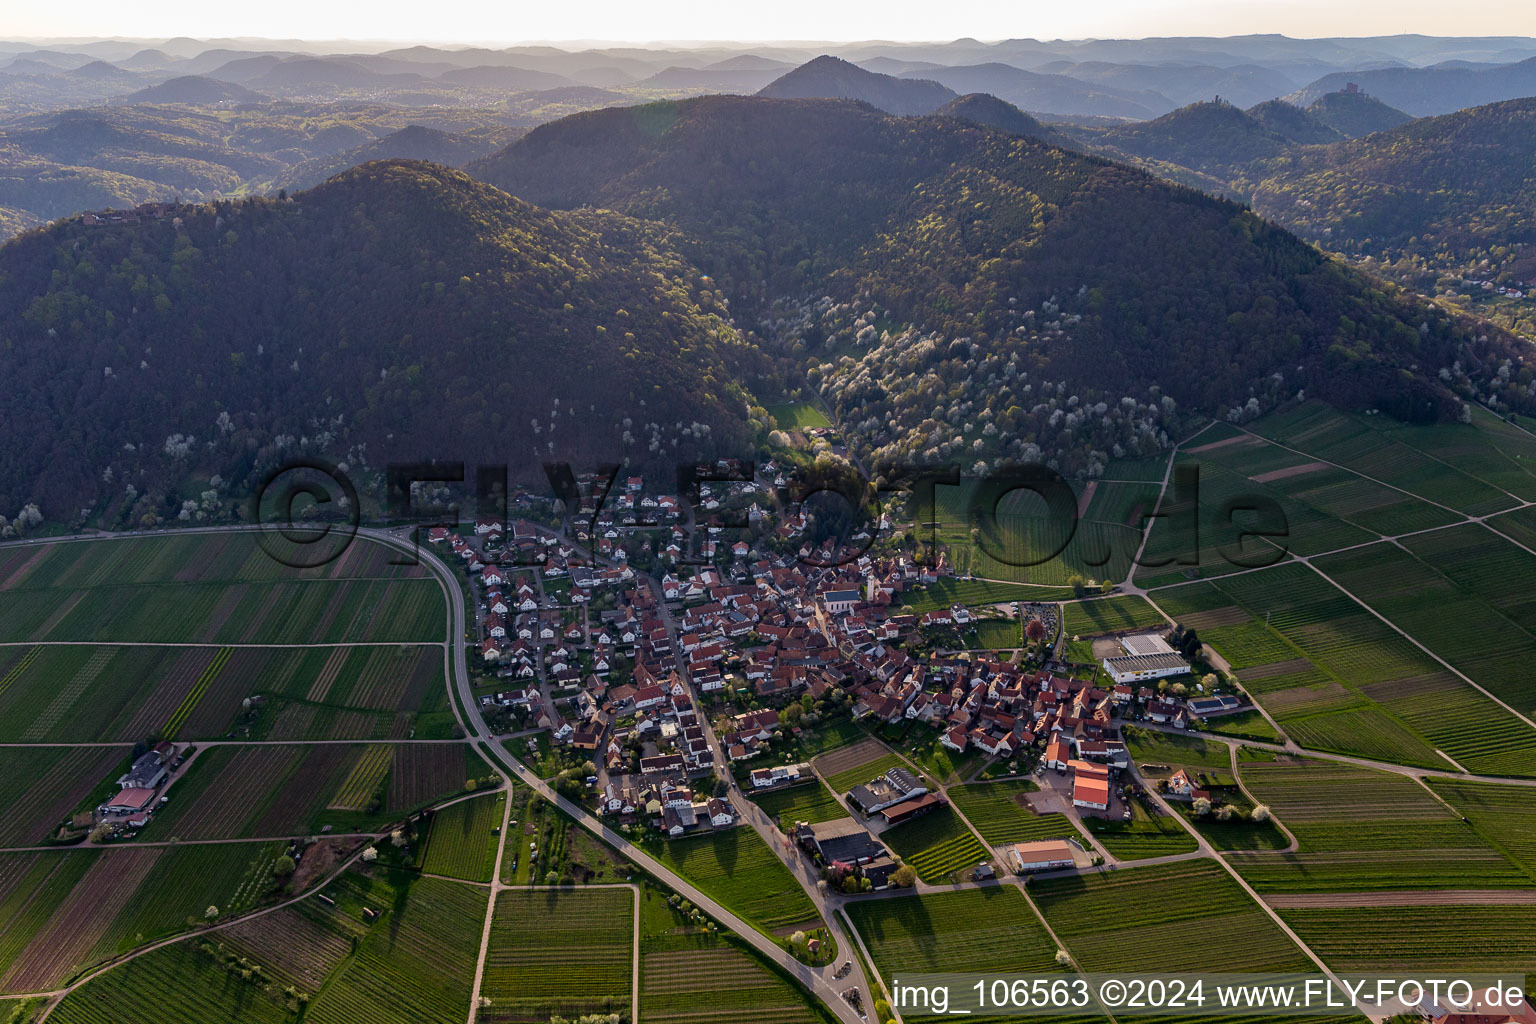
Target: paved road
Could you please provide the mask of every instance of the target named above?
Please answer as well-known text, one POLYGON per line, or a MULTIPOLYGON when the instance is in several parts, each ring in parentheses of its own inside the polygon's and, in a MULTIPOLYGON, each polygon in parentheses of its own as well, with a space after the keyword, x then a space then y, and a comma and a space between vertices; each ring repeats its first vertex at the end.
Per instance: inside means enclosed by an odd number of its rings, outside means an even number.
MULTIPOLYGON (((421 561, 439 581, 449 602, 450 613, 448 677, 455 692, 454 711, 469 738, 483 743, 500 768, 508 769, 516 779, 558 807, 561 811, 700 908, 705 913, 733 931, 824 1001, 834 1015, 847 1024, 865 1024, 839 995, 828 974, 800 962, 776 942, 648 854, 627 837, 609 827, 583 807, 562 796, 499 745, 480 713, 472 692, 466 654, 464 603, 457 576, 431 553, 423 552, 421 561)), ((400 531, 364 530, 359 533, 402 550, 413 547, 399 537, 400 531)))

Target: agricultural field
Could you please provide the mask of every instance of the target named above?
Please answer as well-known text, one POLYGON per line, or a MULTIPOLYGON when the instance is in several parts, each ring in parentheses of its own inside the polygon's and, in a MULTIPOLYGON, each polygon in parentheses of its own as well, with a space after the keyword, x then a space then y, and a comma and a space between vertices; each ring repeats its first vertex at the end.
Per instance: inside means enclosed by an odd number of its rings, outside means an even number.
POLYGON ((1015 617, 1008 619, 983 619, 976 622, 974 628, 976 635, 974 641, 969 641, 966 646, 984 650, 1015 649, 1023 645, 1022 625, 1015 617))
POLYGON ((896 767, 909 767, 902 758, 874 739, 867 739, 816 758, 813 764, 835 793, 844 794, 854 786, 865 783, 896 767))
POLYGON ((705 928, 651 885, 641 887, 640 948, 640 1019, 648 1024, 723 1024, 740 1021, 756 1024, 831 1024, 832 1016, 817 1001, 785 977, 784 973, 735 936, 705 928))
POLYGON ((1255 708, 1231 714, 1212 716, 1204 720, 1200 728, 1204 731, 1221 735, 1250 739, 1266 742, 1277 743, 1282 741, 1280 734, 1264 715, 1255 708))
POLYGON ((1123 595, 1064 603, 1063 632, 1067 635, 1089 636, 1112 633, 1118 633, 1166 625, 1164 618, 1146 599, 1137 595, 1123 595))
POLYGON ((1026 795, 1038 789, 1033 782, 1021 780, 1003 780, 994 782, 973 783, 949 787, 947 792, 952 802, 987 842, 995 847, 1014 843, 1061 838, 1082 841, 1081 835, 1065 814, 1039 814, 1027 806, 1026 795))
MULTIPOLYGON (((848 902, 844 911, 871 954, 875 968, 887 982, 901 973, 956 972, 1054 973, 1063 969, 1055 961, 1056 947, 1022 893, 1010 884, 940 893, 848 902)), ((902 1014, 907 1021, 938 1021, 943 1017, 902 1014)), ((1019 1024, 1031 1018, 1020 1017, 992 1018, 1003 1024, 1019 1024)), ((1065 1022, 1075 1018, 1056 1018, 1065 1022)))
POLYGON ((424 873, 478 882, 491 882, 494 872, 499 832, 508 796, 503 792, 460 801, 433 814, 422 865, 424 873))
POLYGON ((1232 661, 1245 685, 1275 715, 1286 732, 1303 746, 1432 768, 1451 767, 1450 759, 1472 771, 1496 773, 1528 771, 1536 752, 1536 733, 1449 673, 1405 638, 1310 568, 1294 564, 1154 593, 1156 602, 1186 589, 1204 590, 1184 605, 1210 606, 1215 589, 1244 614, 1245 644, 1223 646, 1222 627, 1200 629, 1200 636, 1232 661))
POLYGON ((113 780, 126 765, 130 747, 77 748, 65 747, 0 748, 0 777, 25 783, 11 787, 12 794, 0 808, 0 847, 37 845, 57 833, 61 824, 77 811, 89 811, 94 805, 93 795, 104 798, 118 790, 113 780))
POLYGON ((1451 902, 1431 907, 1346 907, 1319 909, 1280 909, 1279 914, 1307 945, 1335 970, 1365 972, 1459 971, 1525 975, 1528 993, 1536 979, 1536 906, 1459 906, 1451 902), (1454 941, 1446 941, 1446 920, 1477 921, 1477 925, 1457 935, 1454 941))
POLYGON ((936 486, 934 507, 917 508, 915 500, 909 503, 915 523, 937 523, 936 528, 921 527, 916 531, 921 542, 937 536, 957 574, 1064 589, 1071 577, 1124 579, 1140 539, 1139 531, 1119 522, 1084 519, 1076 522, 1052 520, 1039 496, 1023 491, 984 496, 978 493, 977 480, 967 477, 957 486, 936 486), (979 541, 970 533, 974 525, 979 531, 979 541))
POLYGON ((814 402, 790 402, 764 406, 766 410, 777 422, 778 428, 785 431, 809 428, 827 428, 832 425, 825 415, 814 402))
POLYGON ((1137 764, 1166 764, 1174 767, 1201 768, 1231 776, 1231 751, 1225 743, 1194 736, 1188 736, 1128 726, 1122 730, 1128 750, 1137 764))
POLYGON ((546 889, 504 891, 498 895, 483 985, 489 1004, 480 1014, 480 1020, 499 1022, 545 1022, 555 1015, 575 1017, 586 1013, 635 1011, 631 1005, 635 893, 628 885, 574 890, 546 889))
POLYGON ((1122 860, 1133 861, 1196 851, 1198 843, 1175 818, 1150 811, 1138 802, 1132 801, 1130 805, 1133 817, 1130 821, 1112 820, 1091 816, 1084 817, 1083 821, 1091 836, 1110 853, 1122 860))
POLYGON ((1019 584, 984 580, 961 580, 948 577, 920 588, 904 592, 901 596, 902 608, 915 614, 941 609, 948 609, 957 604, 971 607, 1019 601, 1030 602, 1051 596, 1038 588, 1019 584))
POLYGON ((1411 778, 1328 761, 1278 761, 1242 764, 1239 771, 1246 786, 1298 839, 1299 852, 1234 854, 1229 861, 1258 891, 1269 893, 1343 892, 1384 890, 1530 887, 1536 880, 1511 861, 1470 825, 1411 778))
POLYGON ((1492 845, 1525 870, 1536 882, 1536 792, 1528 787, 1469 782, 1459 780, 1431 778, 1425 781, 1435 793, 1468 819, 1474 828, 1492 845))
POLYGON ((761 794, 755 794, 751 797, 762 809, 776 820, 787 821, 823 822, 846 816, 848 812, 818 780, 810 784, 803 784, 761 794))
POLYGON ((363 1020, 393 1024, 458 1024, 468 1017, 473 972, 488 899, 485 889, 437 879, 351 873, 324 890, 337 904, 333 909, 319 904, 310 910, 332 921, 335 928, 359 937, 356 952, 333 975, 310 1004, 304 1019, 311 1024, 351 1024, 363 1020), (366 907, 378 913, 378 920, 369 925, 362 910, 366 907))
POLYGON ((81 643, 0 646, 0 742, 40 743, 135 742, 152 733, 179 740, 215 739, 241 729, 245 738, 324 739, 408 738, 424 712, 445 693, 441 647, 407 644, 304 648, 125 645, 81 643), (241 703, 251 697, 257 706, 247 713, 241 703))
POLYGON ((258 976, 242 979, 238 966, 232 968, 217 953, 213 943, 193 940, 164 946, 104 973, 67 996, 48 1019, 66 1024, 157 1024, 170 1019, 221 1024, 293 1024, 301 1019, 297 1000, 290 1000, 258 976))
POLYGON ((989 859, 988 851, 954 811, 948 805, 937 808, 913 820, 886 830, 880 836, 881 841, 913 867, 922 880, 933 883, 958 880, 989 859))
POLYGON ((48 991, 82 969, 139 945, 204 922, 211 906, 217 917, 244 912, 264 902, 277 889, 274 867, 283 845, 251 843, 167 848, 123 847, 105 850, 0 854, 0 992, 48 991))
POLYGON ((736 827, 699 836, 649 842, 644 851, 732 911, 765 932, 772 933, 790 926, 818 926, 819 915, 797 880, 751 827, 736 827))
POLYGON ((1032 896, 1053 929, 1085 970, 1126 972, 1231 971, 1263 972, 1312 970, 1313 964, 1219 866, 1205 859, 1145 868, 1126 868, 1110 873, 1042 880, 1031 885, 1032 896))
POLYGON ((1318 568, 1454 667, 1523 713, 1536 710, 1536 688, 1524 666, 1526 656, 1536 645, 1536 616, 1515 581, 1536 568, 1535 558, 1487 529, 1471 525, 1405 541, 1406 551, 1394 545, 1382 544, 1317 560, 1318 568), (1498 605, 1483 595, 1485 590, 1498 599, 1498 605))
MULTIPOLYGON (((409 795, 420 796, 426 779, 442 782, 445 788, 408 807, 389 804, 395 790, 388 767, 379 774, 378 744, 324 744, 308 745, 269 743, 210 747, 199 752, 169 792, 171 798, 144 830, 143 839, 216 839, 317 834, 327 823, 338 831, 385 824, 405 811, 460 792, 466 780, 465 767, 479 760, 467 744, 433 744, 445 753, 407 755, 413 758, 440 759, 445 765, 456 762, 457 772, 443 768, 409 779, 409 795), (360 787, 372 782, 367 794, 359 793, 360 787)), ((412 744, 390 744, 394 756, 412 744)))
POLYGON ((345 579, 272 582, 105 585, 82 590, 0 590, 0 642, 60 641, 251 644, 303 644, 360 642, 425 643, 442 641, 445 618, 441 588, 435 579, 345 579))

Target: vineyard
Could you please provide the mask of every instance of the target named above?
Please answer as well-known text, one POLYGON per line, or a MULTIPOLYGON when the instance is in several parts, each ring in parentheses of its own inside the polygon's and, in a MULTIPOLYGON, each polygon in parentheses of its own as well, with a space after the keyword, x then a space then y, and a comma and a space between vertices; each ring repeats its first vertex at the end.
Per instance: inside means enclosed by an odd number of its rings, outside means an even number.
POLYGON ((1321 958, 1340 971, 1408 972, 1416 970, 1480 972, 1526 975, 1528 991, 1536 969, 1536 906, 1460 906, 1451 904, 1431 907, 1362 907, 1279 911, 1282 917, 1321 958), (1446 920, 1476 920, 1477 926, 1458 934, 1453 942, 1445 941, 1446 920))
POLYGON ((893 768, 908 767, 903 759, 872 738, 834 750, 815 759, 814 766, 834 792, 844 794, 854 786, 868 782, 893 768))
MULTIPOLYGON (((899 973, 964 971, 1051 974, 1062 969, 1055 963, 1056 948, 1022 893, 1011 885, 847 903, 845 912, 867 947, 877 969, 887 981, 899 973)), ((1000 1024, 1024 1024, 1039 1017, 988 1017, 1000 1024)), ((934 1022, 947 1018, 903 1013, 908 1022, 934 1022)), ((1051 1018, 1066 1024, 1083 1018, 1051 1018)))
POLYGON ((627 886, 571 890, 547 889, 506 891, 498 895, 483 986, 489 1005, 481 1014, 481 1020, 500 1022, 545 1022, 553 1015, 572 1016, 597 1012, 633 1012, 631 1002, 635 892, 627 886))
POLYGON ((293 1024, 300 1019, 297 1013, 267 993, 259 983, 244 980, 194 942, 182 942, 160 948, 102 974, 67 996, 48 1019, 65 1024, 145 1024, 156 1021, 195 1021, 208 1024, 293 1024))
POLYGON ((1301 849, 1295 854, 1235 854, 1230 862, 1260 892, 1283 893, 1462 888, 1474 877, 1478 889, 1530 886, 1531 878, 1486 841, 1478 832, 1413 780, 1398 775, 1324 761, 1245 763, 1240 770, 1246 785, 1297 838, 1301 849))
POLYGON ((738 950, 724 944, 664 952, 645 952, 642 957, 641 1017, 648 1024, 698 1024, 702 1021, 726 1021, 743 1024, 818 1024, 823 1018, 809 1007, 799 992, 738 950))
POLYGON ((947 790, 949 798, 986 841, 995 847, 1014 843, 1059 838, 1080 840, 1079 832, 1065 814, 1038 814, 1025 804, 1025 796, 1038 788, 1033 783, 1020 779, 952 786, 947 790))
POLYGON ((1428 786, 1467 818, 1483 836, 1536 879, 1536 800, 1528 787, 1466 782, 1444 779, 1427 779, 1428 786))
POLYGON ((467 778, 482 776, 488 767, 469 744, 397 744, 390 774, 386 810, 391 813, 409 810, 459 791, 467 778))
POLYGON ((751 828, 738 827, 699 836, 647 843, 646 852, 750 923, 767 933, 793 925, 814 925, 819 919, 815 908, 797 880, 751 828))
POLYGON ((1143 598, 1137 595, 1126 595, 1071 602, 1064 604, 1063 632, 1067 635, 1088 636, 1111 633, 1117 633, 1152 627, 1162 627, 1166 624, 1163 616, 1143 598))
POLYGON ((369 802, 387 775, 396 749, 393 745, 380 744, 367 747, 352 767, 346 778, 327 805, 327 810, 366 811, 369 802))
POLYGON ((958 880, 958 876, 973 869, 990 858, 986 849, 948 805, 937 808, 912 821, 898 825, 881 833, 881 841, 913 867, 923 881, 935 883, 958 880))
POLYGON ((493 875, 498 841, 495 833, 502 823, 507 796, 505 792, 457 802, 433 814, 422 867, 425 873, 478 882, 490 882, 493 875))
POLYGON ((7 803, 0 807, 0 847, 35 845, 55 833, 63 819, 67 818, 124 760, 129 748, 86 748, 0 748, 0 775, 15 780, 26 780, 26 785, 13 787, 7 803))
POLYGON ((487 899, 486 890, 449 881, 354 875, 347 876, 325 891, 338 905, 328 915, 344 933, 360 936, 356 953, 336 971, 310 1005, 304 1019, 309 1024, 462 1024, 469 1014, 470 992, 487 899), (365 921, 367 909, 380 916, 371 926, 365 921))
POLYGON ((1123 869, 1113 873, 1045 880, 1030 886, 1035 901, 1054 930, 1085 970, 1130 972, 1225 971, 1305 971, 1312 963, 1221 868, 1207 861, 1198 860, 1142 869, 1123 869))
POLYGON ((1090 816, 1082 820, 1093 837, 1108 851, 1122 860, 1142 860, 1175 854, 1194 852, 1198 847, 1198 843, 1175 818, 1150 811, 1139 802, 1133 801, 1129 804, 1133 816, 1129 822, 1090 816))
POLYGON ((754 801, 775 820, 802 821, 813 823, 823 822, 846 816, 847 812, 843 807, 821 783, 817 781, 813 784, 804 784, 752 796, 754 801))

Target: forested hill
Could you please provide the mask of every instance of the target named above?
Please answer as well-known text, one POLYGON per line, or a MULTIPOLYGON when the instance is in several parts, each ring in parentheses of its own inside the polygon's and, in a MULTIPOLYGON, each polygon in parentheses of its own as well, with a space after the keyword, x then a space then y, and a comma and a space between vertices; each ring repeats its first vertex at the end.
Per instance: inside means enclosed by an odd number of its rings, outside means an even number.
POLYGON ((1395 128, 1319 150, 1301 150, 1265 167, 1254 192, 1256 206, 1314 237, 1326 237, 1330 247, 1379 255, 1400 246, 1429 259, 1441 253, 1462 266, 1487 256, 1490 249, 1536 244, 1536 98, 1508 101, 1409 122, 1395 128))
POLYGON ((657 458, 726 447, 744 438, 745 405, 731 378, 744 361, 719 299, 670 245, 664 230, 608 213, 548 213, 437 165, 392 160, 355 168, 294 199, 221 202, 133 225, 87 225, 77 218, 25 236, 0 250, 0 365, 8 395, 0 407, 0 509, 40 500, 49 513, 178 483, 197 470, 218 473, 237 486, 287 454, 322 450, 359 468, 416 458, 506 462, 537 472, 537 458, 596 460, 657 458))
POLYGON ((1041 399, 1043 382, 1088 404, 1148 401, 1154 385, 1179 402, 1222 416, 1241 405, 1250 412, 1303 390, 1354 407, 1381 405, 1412 416, 1450 415, 1460 409, 1434 376, 1455 361, 1475 375, 1503 344, 1495 331, 1486 347, 1441 311, 1389 291, 1236 205, 1166 183, 1137 170, 948 118, 891 118, 853 102, 712 97, 582 114, 536 129, 495 157, 470 165, 470 172, 531 201, 564 208, 588 204, 673 222, 687 233, 686 250, 740 298, 764 311, 775 297, 829 295, 848 304, 850 324, 824 314, 795 339, 820 366, 825 394, 861 423, 870 448, 932 447, 934 420, 959 415, 943 405, 963 390, 999 429, 965 434, 966 449, 988 450, 995 435, 1054 451, 1064 417, 1041 399))

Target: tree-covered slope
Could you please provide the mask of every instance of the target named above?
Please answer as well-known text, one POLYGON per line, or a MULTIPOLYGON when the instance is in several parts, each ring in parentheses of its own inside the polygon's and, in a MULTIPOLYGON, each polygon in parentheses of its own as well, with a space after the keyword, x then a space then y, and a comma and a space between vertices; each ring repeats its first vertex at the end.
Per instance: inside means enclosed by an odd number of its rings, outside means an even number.
POLYGON ((505 462, 536 471, 537 458, 646 460, 727 446, 741 437, 745 406, 731 379, 742 361, 720 300, 671 246, 666 231, 607 213, 547 213, 438 165, 387 161, 356 168, 288 201, 254 200, 181 208, 178 217, 120 226, 65 221, 0 248, 0 367, 8 383, 0 426, 9 442, 0 454, 0 508, 39 499, 50 512, 178 481, 197 467, 240 484, 295 451, 321 451, 375 471, 394 458, 505 462))
POLYGON ((828 398, 853 420, 869 449, 925 451, 963 439, 967 450, 1002 458, 1029 451, 1070 452, 1061 464, 1084 468, 1090 449, 1154 445, 1158 429, 1112 410, 1160 404, 1159 395, 1219 415, 1246 415, 1301 390, 1351 406, 1379 405, 1413 417, 1450 415, 1460 408, 1432 374, 1457 360, 1474 376, 1503 348, 1497 334, 1483 345, 1466 326, 1349 269, 1234 204, 1167 184, 1133 169, 949 118, 891 118, 849 103, 711 97, 578 115, 534 131, 470 171, 530 201, 558 207, 599 206, 673 223, 684 230, 684 248, 811 364, 828 398), (1108 426, 1068 413, 1068 397, 1089 408, 1104 402, 1108 426), (771 306, 788 296, 812 302, 791 316, 771 306))
POLYGON ((1376 132, 1395 128, 1412 120, 1411 116, 1364 92, 1329 92, 1317 98, 1306 110, 1309 114, 1347 138, 1359 138, 1376 132))
POLYGON ((1381 254, 1390 248, 1405 247, 1431 258, 1436 252, 1464 261, 1489 248, 1536 243, 1536 102, 1536 98, 1504 102, 1410 122, 1393 129, 1318 150, 1302 150, 1266 166, 1254 191, 1255 208, 1336 249, 1381 254))
POLYGON ((519 133, 511 129, 491 129, 468 133, 449 133, 419 125, 410 125, 384 137, 340 153, 308 160, 280 174, 272 183, 272 187, 295 191, 312 187, 349 167, 377 160, 394 159, 424 160, 452 167, 458 167, 501 148, 519 133))

